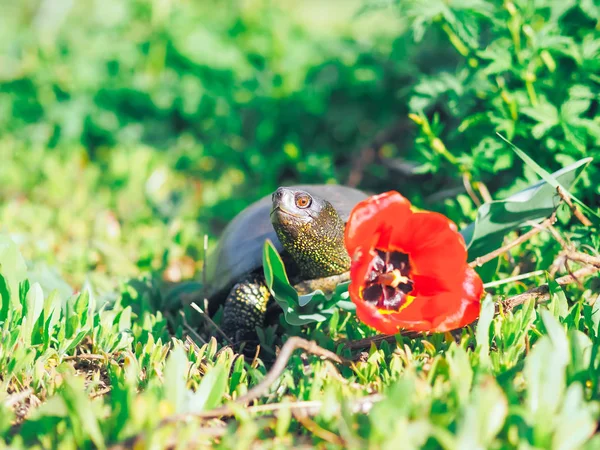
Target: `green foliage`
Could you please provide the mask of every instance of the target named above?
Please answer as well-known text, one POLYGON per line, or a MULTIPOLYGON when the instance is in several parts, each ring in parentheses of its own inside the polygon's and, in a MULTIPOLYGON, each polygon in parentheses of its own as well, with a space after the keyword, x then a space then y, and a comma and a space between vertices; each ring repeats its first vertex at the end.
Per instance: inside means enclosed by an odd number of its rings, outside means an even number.
MULTIPOLYGON (((515 229, 531 221, 538 221, 543 218, 550 216, 560 200, 556 191, 556 187, 544 179, 512 195, 507 199, 483 204, 478 210, 476 221, 461 231, 469 248, 469 259, 473 260, 490 252, 500 247, 506 235, 515 229)), ((591 161, 591 158, 585 158, 570 165, 553 174, 553 178, 567 185, 563 188, 566 193, 591 161)))
POLYGON ((263 257, 264 274, 267 286, 273 294, 276 301, 283 310, 285 321, 291 325, 299 326, 314 322, 322 322, 331 319, 336 307, 343 307, 347 309, 352 309, 351 304, 347 300, 347 283, 339 284, 334 292, 326 293, 319 289, 304 295, 299 295, 289 281, 284 264, 272 243, 268 240, 264 244, 263 257))
POLYGON ((87 0, 54 8, 33 0, 28 7, 10 6, 13 13, 0 18, 0 46, 7 54, 0 70, 1 128, 19 140, 59 148, 71 144, 84 145, 95 159, 104 160, 109 146, 144 143, 173 154, 174 166, 211 189, 202 190, 206 207, 220 202, 225 211, 211 211, 218 218, 230 219, 249 197, 269 193, 281 183, 295 180, 331 182, 339 177, 337 162, 348 160, 348 149, 369 138, 405 108, 387 92, 411 77, 401 63, 396 63, 391 71, 386 70, 399 20, 379 13, 377 21, 352 18, 360 2, 338 3, 329 7, 313 1, 306 6, 282 5, 268 1, 149 2, 141 0, 98 2, 87 0), (322 13, 334 18, 319 25, 312 18, 322 13))

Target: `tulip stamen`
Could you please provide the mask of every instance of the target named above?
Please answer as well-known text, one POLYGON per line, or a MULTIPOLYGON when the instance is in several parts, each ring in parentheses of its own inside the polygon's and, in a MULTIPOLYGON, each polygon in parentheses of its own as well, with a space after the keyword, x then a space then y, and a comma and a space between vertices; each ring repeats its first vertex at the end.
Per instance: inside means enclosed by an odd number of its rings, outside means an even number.
POLYGON ((389 286, 393 288, 397 288, 401 284, 408 284, 411 280, 406 276, 402 275, 399 269, 395 269, 390 272, 385 273, 378 275, 378 283, 384 285, 389 286))
POLYGON ((388 251, 376 250, 366 280, 363 296, 364 300, 380 308, 388 310, 398 310, 407 301, 408 295, 412 290, 413 286, 413 282, 410 278, 410 266, 408 256, 404 253, 393 251, 388 251))

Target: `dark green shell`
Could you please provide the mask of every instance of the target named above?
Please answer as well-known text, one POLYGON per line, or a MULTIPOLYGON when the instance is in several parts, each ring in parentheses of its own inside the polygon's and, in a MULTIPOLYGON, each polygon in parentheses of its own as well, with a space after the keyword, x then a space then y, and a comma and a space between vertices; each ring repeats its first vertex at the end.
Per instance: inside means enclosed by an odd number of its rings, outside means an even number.
MULTIPOLYGON (((264 242, 269 238, 280 253, 283 249, 270 222, 271 196, 269 195, 247 207, 231 221, 225 229, 217 247, 207 260, 207 287, 206 294, 210 301, 214 297, 220 297, 247 274, 261 267, 264 242)), ((353 188, 337 185, 300 185, 292 187, 303 190, 313 195, 326 199, 335 207, 342 219, 346 221, 352 208, 359 202, 368 196, 364 193, 353 188)))

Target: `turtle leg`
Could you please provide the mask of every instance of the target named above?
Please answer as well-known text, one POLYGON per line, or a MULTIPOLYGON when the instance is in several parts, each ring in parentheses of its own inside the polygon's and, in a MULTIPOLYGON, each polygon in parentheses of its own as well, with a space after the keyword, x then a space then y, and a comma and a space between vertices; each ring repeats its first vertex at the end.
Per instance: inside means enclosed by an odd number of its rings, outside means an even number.
POLYGON ((224 304, 223 315, 221 326, 224 333, 233 340, 234 344, 237 346, 244 342, 251 343, 258 343, 258 337, 255 330, 256 326, 263 326, 268 305, 271 295, 265 283, 264 276, 261 274, 247 277, 233 287, 228 296, 224 304))

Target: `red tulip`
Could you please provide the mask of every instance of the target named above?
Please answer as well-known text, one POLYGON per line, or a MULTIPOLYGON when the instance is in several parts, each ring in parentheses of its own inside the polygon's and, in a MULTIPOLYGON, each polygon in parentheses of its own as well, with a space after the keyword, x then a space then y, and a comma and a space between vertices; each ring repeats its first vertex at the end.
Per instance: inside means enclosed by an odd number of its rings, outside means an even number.
POLYGON ((433 212, 413 212, 409 201, 397 192, 391 191, 365 199, 354 207, 347 223, 345 235, 345 245, 352 259, 350 272, 351 282, 349 288, 350 297, 356 305, 358 318, 366 324, 386 334, 396 334, 400 328, 416 331, 442 332, 462 327, 478 318, 483 287, 480 277, 467 264, 467 253, 464 241, 453 222, 441 214, 433 212))

